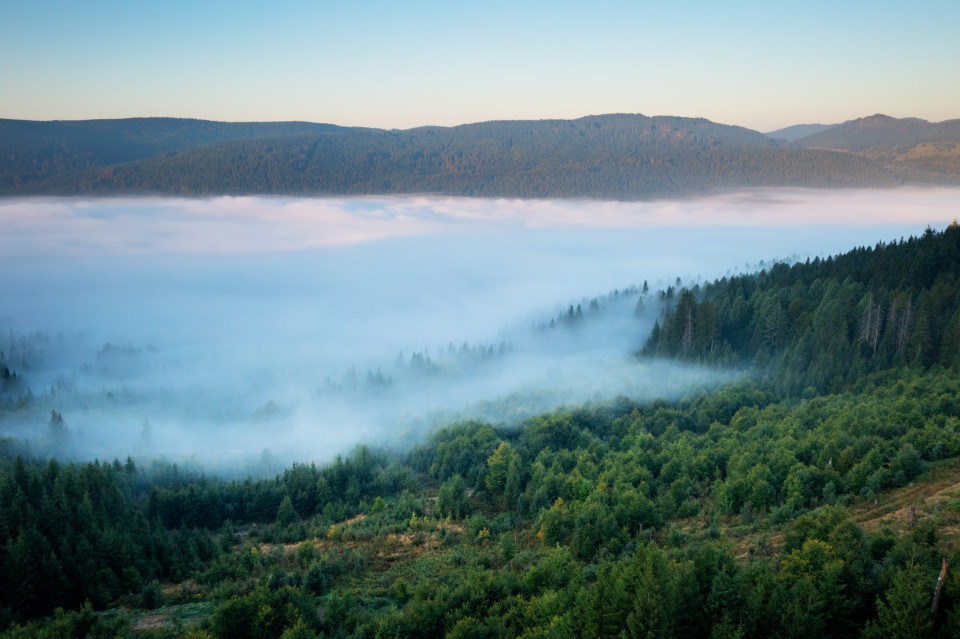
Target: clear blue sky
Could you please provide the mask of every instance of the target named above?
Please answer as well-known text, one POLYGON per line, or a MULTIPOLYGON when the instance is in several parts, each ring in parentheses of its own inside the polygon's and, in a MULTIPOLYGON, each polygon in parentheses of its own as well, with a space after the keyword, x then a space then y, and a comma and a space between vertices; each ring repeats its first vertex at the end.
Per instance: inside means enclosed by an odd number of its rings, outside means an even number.
POLYGON ((88 1, 2 0, 0 7, 0 118, 71 119, 153 116, 194 117, 219 120, 301 120, 397 129, 429 124, 448 125, 494 119, 568 118, 611 112, 696 116, 766 131, 797 123, 836 122, 879 112, 898 117, 915 116, 935 121, 960 117, 960 1, 815 0, 804 2, 765 0, 622 2, 455 2, 245 2, 241 0, 88 1))

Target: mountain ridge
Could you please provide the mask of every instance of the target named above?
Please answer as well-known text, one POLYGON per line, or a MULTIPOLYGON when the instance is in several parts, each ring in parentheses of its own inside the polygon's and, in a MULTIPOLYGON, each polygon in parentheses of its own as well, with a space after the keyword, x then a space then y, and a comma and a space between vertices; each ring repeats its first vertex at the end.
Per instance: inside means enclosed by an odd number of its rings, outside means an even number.
POLYGON ((781 139, 790 142, 824 131, 838 125, 836 124, 828 124, 812 123, 810 124, 803 124, 793 125, 772 131, 766 132, 767 136, 773 139, 781 139))
POLYGON ((917 118, 894 118, 881 114, 855 119, 795 141, 800 148, 830 150, 851 153, 880 163, 887 167, 894 167, 906 181, 923 184, 958 184, 960 173, 960 118, 933 123, 917 118))
POLYGON ((571 197, 629 200, 676 196, 751 187, 887 187, 913 183, 960 184, 960 143, 960 119, 937 124, 877 115, 850 121, 791 141, 700 118, 619 113, 587 116, 570 120, 495 120, 449 127, 433 126, 391 130, 302 122, 219 122, 182 118, 129 118, 117 120, 48 121, 0 120, 0 195, 107 195, 111 194, 222 195, 314 195, 431 193, 449 195, 532 198, 571 197), (910 144, 913 155, 891 153, 891 146, 910 144))

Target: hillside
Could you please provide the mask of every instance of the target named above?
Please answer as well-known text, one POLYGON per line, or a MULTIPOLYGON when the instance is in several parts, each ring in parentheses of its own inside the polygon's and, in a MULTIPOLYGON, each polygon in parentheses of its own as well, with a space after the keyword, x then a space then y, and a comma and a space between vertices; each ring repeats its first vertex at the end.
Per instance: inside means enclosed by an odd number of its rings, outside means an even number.
POLYGON ((89 169, 144 159, 165 151, 193 148, 230 140, 324 133, 343 129, 333 125, 294 122, 284 123, 232 123, 170 118, 129 118, 131 119, 41 122, 0 119, 0 194, 54 176, 61 176, 89 169))
MULTIPOLYGON (((61 464, 52 459, 0 458, 0 625, 5 637, 179 637, 770 637, 952 637, 960 626, 960 498, 957 469, 960 452, 960 286, 960 226, 918 237, 679 290, 631 292, 664 312, 643 356, 742 366, 748 374, 714 392, 640 403, 627 398, 537 414, 517 428, 479 422, 449 424, 408 452, 390 452, 361 447, 323 467, 295 465, 273 478, 228 481, 185 470, 163 461, 61 464), (934 587, 944 561, 951 567, 933 612, 934 587)), ((28 410, 35 397, 0 406, 7 411, 28 410)), ((63 417, 52 412, 50 433, 64 430, 63 417)), ((0 441, 9 452, 20 444, 0 441)))
POLYGON ((960 120, 950 120, 938 123, 932 123, 916 118, 905 118, 899 119, 880 114, 856 119, 798 139, 798 144, 805 148, 821 148, 859 153, 871 150, 889 149, 905 145, 960 142, 960 120))
POLYGON ((765 133, 769 138, 790 141, 790 142, 819 133, 837 125, 811 124, 801 124, 799 125, 794 125, 765 133))
POLYGON ((749 187, 872 187, 901 185, 905 179, 872 159, 834 151, 783 146, 758 132, 697 119, 633 115, 610 115, 564 120, 490 122, 452 127, 427 127, 402 131, 334 128, 308 124, 238 125, 174 120, 168 135, 152 131, 138 133, 143 123, 128 124, 134 134, 112 121, 80 126, 57 123, 5 122, 17 135, 4 135, 0 150, 5 158, 0 194, 56 194, 60 195, 155 194, 198 195, 245 194, 295 194, 299 195, 429 193, 475 196, 597 198, 631 200, 749 187))
POLYGON ((827 149, 853 153, 864 158, 882 163, 888 169, 914 181, 955 184, 960 182, 960 120, 948 120, 937 124, 914 118, 897 119, 878 114, 872 116, 849 121, 826 130, 796 140, 796 144, 805 149, 827 149))

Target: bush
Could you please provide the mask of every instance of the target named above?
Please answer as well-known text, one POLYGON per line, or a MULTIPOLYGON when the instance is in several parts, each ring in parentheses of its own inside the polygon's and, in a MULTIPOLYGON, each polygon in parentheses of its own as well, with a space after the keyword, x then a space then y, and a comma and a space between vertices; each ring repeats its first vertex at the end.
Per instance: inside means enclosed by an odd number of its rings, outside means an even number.
POLYGON ((141 593, 142 606, 147 609, 156 609, 162 605, 162 594, 159 585, 157 581, 151 581, 143 586, 141 593))
POLYGON ((319 563, 314 562, 304 575, 303 584, 307 591, 318 596, 322 596, 328 593, 332 587, 333 583, 332 576, 323 571, 319 563))

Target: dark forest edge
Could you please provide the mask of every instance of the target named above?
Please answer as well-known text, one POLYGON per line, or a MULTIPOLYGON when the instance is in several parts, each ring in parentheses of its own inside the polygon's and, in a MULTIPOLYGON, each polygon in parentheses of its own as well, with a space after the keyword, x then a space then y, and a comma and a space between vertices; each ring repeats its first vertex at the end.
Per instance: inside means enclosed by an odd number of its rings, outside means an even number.
MULTIPOLYGON (((626 398, 544 413, 514 428, 480 422, 452 423, 406 454, 359 446, 327 466, 295 465, 273 478, 228 481, 159 462, 62 463, 7 454, 0 461, 0 620, 6 636, 328 637, 878 636, 953 636, 960 624, 960 544, 960 355, 960 229, 954 224, 942 231, 820 259, 658 294, 666 308, 640 357, 674 358, 752 371, 715 392, 692 393, 679 401, 636 402, 626 398), (950 567, 933 612, 935 586, 945 559, 950 567)), ((4 384, 21 384, 20 375, 3 363, 4 384)), ((53 433, 63 419, 55 412, 49 421, 53 433)))
POLYGON ((938 123, 874 116, 851 121, 794 141, 772 139, 756 131, 695 118, 617 114, 568 120, 504 121, 392 131, 298 122, 274 123, 229 123, 167 118, 39 122, 0 119, 0 195, 157 195, 202 196, 261 194, 288 195, 372 195, 426 193, 461 196, 638 200, 752 187, 891 187, 909 184, 960 184, 960 120, 938 123))

